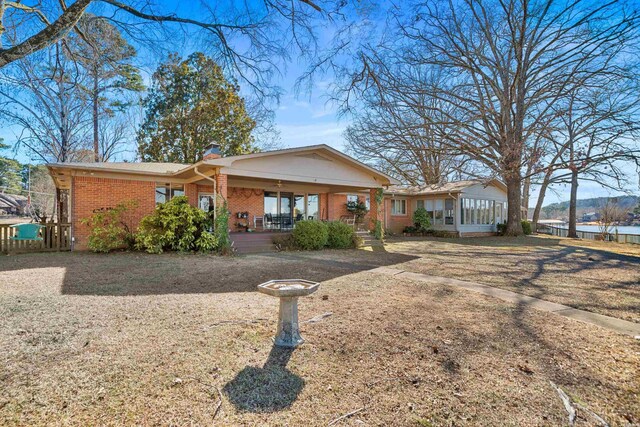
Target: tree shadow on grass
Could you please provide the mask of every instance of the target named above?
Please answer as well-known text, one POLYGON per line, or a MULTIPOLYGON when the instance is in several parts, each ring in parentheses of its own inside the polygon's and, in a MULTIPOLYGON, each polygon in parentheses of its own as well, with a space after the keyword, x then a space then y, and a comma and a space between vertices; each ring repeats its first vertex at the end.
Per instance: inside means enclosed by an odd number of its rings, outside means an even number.
POLYGON ((41 268, 42 282, 53 281, 50 276, 52 268, 64 268, 64 277, 60 286, 61 293, 65 295, 128 296, 184 294, 215 294, 222 293, 255 292, 258 284, 273 279, 302 278, 319 282, 323 282, 342 276, 382 266, 406 262, 418 257, 404 254, 384 253, 379 254, 361 250, 328 250, 313 252, 290 252, 262 254, 234 257, 223 257, 211 255, 192 255, 169 253, 154 255, 137 252, 127 252, 107 254, 96 254, 84 252, 28 254, 10 257, 0 257, 0 273, 10 273, 15 277, 20 275, 22 270, 32 273, 41 268))
POLYGON ((223 389, 230 402, 239 410, 257 413, 267 413, 281 411, 291 406, 297 399, 305 384, 304 380, 299 376, 289 371, 286 367, 294 349, 278 347, 274 345, 263 367, 248 366, 238 373, 235 378, 226 384, 223 389))

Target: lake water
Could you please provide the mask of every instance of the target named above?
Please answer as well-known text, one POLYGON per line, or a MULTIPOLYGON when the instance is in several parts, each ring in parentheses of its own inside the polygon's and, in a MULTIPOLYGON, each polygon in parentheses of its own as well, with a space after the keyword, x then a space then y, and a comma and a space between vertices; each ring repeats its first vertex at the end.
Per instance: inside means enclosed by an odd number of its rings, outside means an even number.
MULTIPOLYGON (((617 226, 619 227, 612 227, 610 232, 615 233, 617 228, 617 232, 620 234, 625 234, 640 235, 640 226, 617 226)), ((594 232, 598 233, 601 231, 599 227, 594 225, 579 225, 579 223, 576 227, 578 231, 594 232)), ((568 228, 565 224, 559 228, 568 228)))

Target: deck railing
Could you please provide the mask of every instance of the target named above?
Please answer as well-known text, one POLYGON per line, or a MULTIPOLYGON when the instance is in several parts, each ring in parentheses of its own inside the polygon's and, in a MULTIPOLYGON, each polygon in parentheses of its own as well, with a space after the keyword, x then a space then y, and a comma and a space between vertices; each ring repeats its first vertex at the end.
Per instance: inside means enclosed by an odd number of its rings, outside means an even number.
POLYGON ((38 234, 42 240, 16 240, 11 238, 16 236, 17 229, 7 224, 0 224, 0 253, 13 253, 36 252, 59 251, 67 251, 71 250, 71 224, 65 223, 45 223, 38 234))
MULTIPOLYGON (((577 234, 578 238, 592 240, 609 241, 621 243, 625 243, 640 244, 640 235, 614 233, 608 233, 604 234, 600 232, 588 231, 583 231, 577 230, 577 234)), ((568 237, 568 229, 544 224, 537 224, 537 233, 547 234, 560 237, 568 237)))

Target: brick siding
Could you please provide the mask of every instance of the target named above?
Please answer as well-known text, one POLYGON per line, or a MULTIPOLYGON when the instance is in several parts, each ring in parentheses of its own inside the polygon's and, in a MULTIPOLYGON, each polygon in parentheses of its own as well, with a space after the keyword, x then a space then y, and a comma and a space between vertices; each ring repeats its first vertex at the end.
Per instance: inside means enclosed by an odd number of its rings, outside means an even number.
POLYGON ((229 226, 232 231, 236 231, 236 222, 247 223, 252 229, 254 225, 254 217, 260 217, 264 215, 264 191, 260 189, 255 189, 236 187, 229 187, 227 196, 228 206, 230 213, 230 220, 229 226), (239 220, 237 217, 237 212, 248 212, 249 216, 248 219, 239 220))
POLYGON ((155 210, 155 182, 76 176, 72 182, 72 199, 71 204, 72 212, 71 216, 75 250, 86 250, 90 230, 86 225, 82 224, 82 220, 90 217, 96 210, 116 207, 117 204, 133 200, 137 202, 137 206, 126 215, 125 221, 132 230, 136 229, 141 219, 155 210))

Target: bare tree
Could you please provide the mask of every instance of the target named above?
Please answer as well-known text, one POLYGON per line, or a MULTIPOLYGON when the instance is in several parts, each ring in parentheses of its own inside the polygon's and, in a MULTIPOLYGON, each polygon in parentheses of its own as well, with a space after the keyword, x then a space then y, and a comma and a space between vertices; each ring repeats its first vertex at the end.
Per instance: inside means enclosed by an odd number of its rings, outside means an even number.
POLYGON ((105 124, 101 121, 115 121, 117 115, 131 106, 125 101, 127 92, 139 92, 145 90, 139 71, 132 63, 137 54, 136 50, 124 39, 118 30, 105 19, 86 13, 76 26, 82 36, 73 35, 67 38, 68 53, 71 59, 78 62, 86 71, 88 85, 83 87, 92 104, 93 139, 94 161, 98 162, 107 160, 122 141, 121 135, 124 129, 122 121, 105 124))
POLYGON ((217 2, 205 0, 193 3, 192 18, 164 11, 160 3, 149 0, 76 0, 69 5, 64 1, 50 1, 36 2, 32 7, 20 1, 2 0, 0 4, 0 39, 10 42, 4 46, 0 45, 0 68, 54 44, 73 30, 83 37, 82 29, 77 25, 81 18, 89 12, 107 19, 124 32, 129 40, 157 48, 170 43, 172 50, 181 36, 187 36, 192 41, 199 41, 210 49, 209 54, 228 71, 232 72, 248 82, 262 96, 278 96, 270 89, 269 80, 278 70, 278 60, 298 56, 313 57, 316 47, 315 25, 317 21, 326 19, 341 20, 340 9, 346 6, 344 2, 329 0, 266 0, 255 2, 229 2, 221 6, 217 2))
POLYGON ((468 176, 474 172, 468 157, 451 148, 449 144, 443 143, 443 134, 447 132, 442 115, 438 112, 440 108, 447 108, 439 100, 431 97, 418 88, 432 84, 440 77, 418 68, 394 65, 395 57, 386 58, 384 65, 380 62, 376 77, 376 85, 360 94, 360 101, 358 105, 349 109, 352 121, 344 133, 348 151, 358 159, 374 165, 405 183, 412 185, 437 185, 452 179, 468 176))
POLYGON ((419 2, 412 7, 405 6, 397 14, 395 36, 386 35, 376 46, 364 46, 358 53, 361 67, 351 74, 345 92, 353 95, 355 86, 364 91, 376 86, 379 71, 382 67, 378 51, 402 52, 402 59, 406 64, 437 69, 446 83, 423 87, 423 91, 439 102, 435 124, 445 124, 444 140, 453 149, 465 154, 482 164, 505 182, 508 189, 507 235, 522 235, 521 216, 523 175, 537 152, 532 149, 556 118, 552 107, 584 76, 598 71, 603 53, 636 34, 639 17, 637 10, 627 10, 623 2, 614 0, 598 4, 585 0, 464 0, 460 2, 442 0, 433 2, 419 2))
MULTIPOLYGON (((626 212, 617 204, 617 200, 615 199, 608 198, 598 211, 600 218, 598 224, 599 229, 603 240, 608 240, 614 226, 616 225, 626 217, 626 212)), ((576 236, 568 236, 571 237, 578 237, 576 236)))
POLYGON ((552 135, 554 143, 553 158, 550 162, 541 189, 538 205, 541 205, 547 186, 553 183, 570 183, 569 224, 568 237, 577 237, 576 227, 577 217, 577 197, 579 180, 594 181, 605 187, 617 190, 623 190, 631 171, 630 165, 635 165, 638 171, 640 167, 640 149, 636 141, 640 134, 640 85, 633 66, 624 67, 607 60, 600 72, 582 80, 580 85, 574 85, 565 98, 559 101, 556 107, 558 120, 552 135))
POLYGON ((85 149, 89 143, 90 105, 82 88, 86 76, 78 66, 63 53, 64 47, 59 43, 35 56, 14 63, 11 72, 6 71, 0 75, 0 116, 7 122, 18 126, 22 129, 17 139, 17 146, 24 146, 31 153, 44 161, 66 162, 74 160, 79 152, 85 149))

